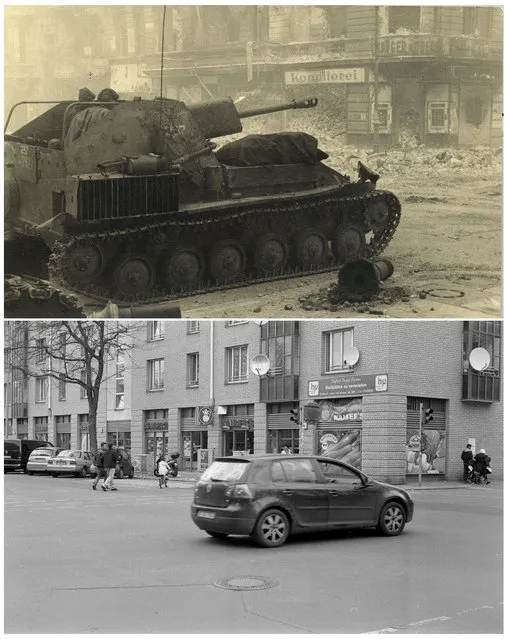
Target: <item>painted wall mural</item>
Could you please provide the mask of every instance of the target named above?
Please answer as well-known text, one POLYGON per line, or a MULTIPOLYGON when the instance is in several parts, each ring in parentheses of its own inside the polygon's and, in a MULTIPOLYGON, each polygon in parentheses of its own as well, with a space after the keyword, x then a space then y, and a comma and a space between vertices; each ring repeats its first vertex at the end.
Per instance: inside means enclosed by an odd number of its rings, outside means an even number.
MULTIPOLYGON (((422 434, 422 451, 421 458, 422 474, 445 474, 446 447, 446 432, 443 430, 423 429, 422 434)), ((408 429, 407 433, 406 450, 406 474, 418 474, 420 465, 419 440, 419 431, 416 429, 408 429)))

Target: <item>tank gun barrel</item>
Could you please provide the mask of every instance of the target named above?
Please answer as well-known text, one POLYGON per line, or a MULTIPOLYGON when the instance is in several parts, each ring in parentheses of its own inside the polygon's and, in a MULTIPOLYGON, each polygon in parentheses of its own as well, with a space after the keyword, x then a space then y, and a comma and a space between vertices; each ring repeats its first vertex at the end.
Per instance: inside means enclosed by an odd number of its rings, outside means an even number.
POLYGON ((318 99, 314 97, 297 101, 297 99, 285 104, 260 107, 243 111, 238 111, 238 115, 241 119, 254 116, 268 114, 293 109, 303 109, 316 107, 318 103, 318 99))

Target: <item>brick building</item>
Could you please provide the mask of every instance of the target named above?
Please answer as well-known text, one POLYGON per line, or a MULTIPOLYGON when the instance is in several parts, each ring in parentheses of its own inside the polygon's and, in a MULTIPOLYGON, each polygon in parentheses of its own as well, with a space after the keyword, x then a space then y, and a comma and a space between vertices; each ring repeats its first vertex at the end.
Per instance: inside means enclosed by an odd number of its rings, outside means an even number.
MULTIPOLYGON (((433 410, 433 421, 422 428, 422 471, 427 479, 458 479, 462 469, 459 453, 468 441, 492 454, 497 478, 502 476, 503 442, 501 387, 501 322, 391 321, 271 321, 260 326, 256 321, 209 321, 147 322, 132 338, 135 348, 109 365, 99 407, 98 440, 109 439, 129 449, 136 460, 150 460, 160 450, 181 452, 183 469, 200 469, 218 455, 278 452, 286 444, 295 452, 321 453, 330 445, 342 450, 341 457, 376 478, 398 484, 418 473, 420 407, 433 410), (479 346, 489 352, 489 361, 480 372, 471 366, 468 355, 479 346), (271 366, 267 374, 257 376, 251 361, 259 354, 267 356, 271 366), (317 422, 306 419, 305 406, 314 401, 319 405, 317 422)), ((14 378, 7 367, 5 381, 5 436, 48 439, 58 446, 87 447, 87 402, 79 388, 45 382, 42 367, 40 376, 25 381, 14 378)), ((6 339, 30 339, 22 322, 7 323, 6 339)))

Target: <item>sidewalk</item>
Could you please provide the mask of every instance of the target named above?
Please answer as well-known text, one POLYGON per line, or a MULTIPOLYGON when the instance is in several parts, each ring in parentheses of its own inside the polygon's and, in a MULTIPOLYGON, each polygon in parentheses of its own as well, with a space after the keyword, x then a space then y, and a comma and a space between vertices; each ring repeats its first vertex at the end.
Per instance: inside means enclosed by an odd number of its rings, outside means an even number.
MULTIPOLYGON (((409 492, 415 491, 428 490, 469 489, 474 489, 483 488, 484 486, 478 486, 471 484, 466 484, 461 481, 440 481, 428 483, 422 482, 422 486, 418 486, 416 482, 395 485, 409 492)), ((170 478, 169 482, 182 482, 195 483, 203 473, 198 471, 179 471, 177 478, 170 478)), ((135 479, 147 479, 156 480, 153 474, 143 473, 135 473, 135 479)), ((502 480, 498 480, 492 482, 488 487, 489 489, 494 488, 502 488, 503 484, 502 480)))

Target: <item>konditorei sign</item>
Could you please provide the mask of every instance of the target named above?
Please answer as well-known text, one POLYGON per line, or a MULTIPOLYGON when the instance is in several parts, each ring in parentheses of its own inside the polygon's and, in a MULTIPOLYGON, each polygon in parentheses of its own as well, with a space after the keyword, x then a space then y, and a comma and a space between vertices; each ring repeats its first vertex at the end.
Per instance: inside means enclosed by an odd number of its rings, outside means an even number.
POLYGON ((354 395, 362 395, 374 393, 385 392, 388 390, 388 377, 386 373, 381 374, 359 375, 350 375, 346 374, 317 379, 308 382, 308 393, 309 397, 342 397, 354 395))
POLYGON ((285 71, 285 85, 292 85, 319 84, 326 83, 337 84, 358 83, 362 83, 366 82, 367 74, 365 68, 333 68, 329 69, 305 69, 289 71, 285 71))

